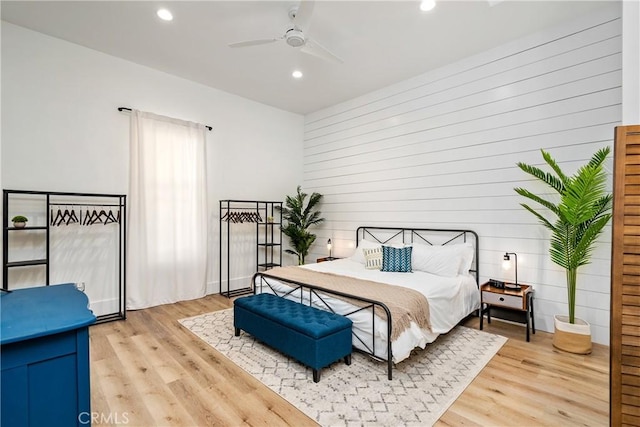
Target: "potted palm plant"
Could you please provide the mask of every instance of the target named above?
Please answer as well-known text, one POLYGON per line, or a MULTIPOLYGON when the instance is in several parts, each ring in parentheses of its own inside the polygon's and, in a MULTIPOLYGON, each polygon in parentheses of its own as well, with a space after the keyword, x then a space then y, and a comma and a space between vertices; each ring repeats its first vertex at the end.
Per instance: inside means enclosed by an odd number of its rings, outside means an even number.
POLYGON ((308 202, 306 202, 308 194, 302 192, 301 187, 297 186, 297 195, 286 197, 285 206, 281 207, 282 219, 288 222, 282 227, 282 231, 290 240, 292 249, 285 249, 286 252, 297 256, 299 265, 304 264, 305 258, 317 236, 308 231, 311 226, 316 225, 324 221, 320 216, 321 212, 316 209, 323 197, 321 194, 314 192, 310 195, 308 202))
POLYGON ((610 146, 597 151, 586 165, 580 167, 573 176, 567 176, 548 152, 541 150, 544 160, 554 173, 546 172, 539 168, 522 163, 517 164, 520 169, 538 179, 559 195, 558 203, 534 194, 523 188, 514 188, 517 193, 537 203, 553 214, 553 219, 549 219, 526 204, 520 204, 527 210, 537 217, 541 224, 550 230, 550 257, 553 262, 565 269, 568 299, 568 316, 556 315, 554 319, 554 332, 553 344, 556 348, 578 354, 587 354, 591 352, 591 337, 590 326, 586 321, 575 317, 577 274, 578 268, 589 263, 594 248, 594 244, 611 218, 612 195, 606 191, 606 173, 602 164, 610 152, 610 146))

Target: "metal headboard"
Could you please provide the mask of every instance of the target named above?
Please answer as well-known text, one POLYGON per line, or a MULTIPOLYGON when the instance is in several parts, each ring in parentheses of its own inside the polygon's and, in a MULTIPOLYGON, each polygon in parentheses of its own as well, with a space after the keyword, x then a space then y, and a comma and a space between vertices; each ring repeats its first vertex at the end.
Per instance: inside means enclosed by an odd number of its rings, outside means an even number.
POLYGON ((359 226, 356 231, 356 246, 363 239, 372 240, 382 244, 402 243, 405 244, 420 243, 435 246, 441 246, 449 244, 471 243, 474 247, 474 258, 469 272, 475 276, 476 282, 479 285, 479 251, 478 236, 476 232, 469 230, 443 229, 379 227, 373 226, 359 226))

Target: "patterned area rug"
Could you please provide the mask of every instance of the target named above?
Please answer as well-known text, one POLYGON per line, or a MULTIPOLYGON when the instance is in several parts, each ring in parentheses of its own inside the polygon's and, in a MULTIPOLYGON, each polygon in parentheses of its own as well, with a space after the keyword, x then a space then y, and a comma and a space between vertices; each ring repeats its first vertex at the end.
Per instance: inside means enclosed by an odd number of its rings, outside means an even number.
POLYGON ((378 426, 432 426, 464 390, 506 341, 504 337, 461 326, 454 328, 450 333, 441 336, 424 350, 416 349, 410 357, 394 367, 392 382, 387 380, 386 363, 376 361, 354 351, 352 363, 349 367, 343 362, 337 362, 322 370, 320 383, 314 383, 310 369, 257 341, 243 331, 240 337, 235 337, 233 331, 233 309, 228 309, 180 320, 185 327, 323 426, 342 426, 355 425, 378 426))

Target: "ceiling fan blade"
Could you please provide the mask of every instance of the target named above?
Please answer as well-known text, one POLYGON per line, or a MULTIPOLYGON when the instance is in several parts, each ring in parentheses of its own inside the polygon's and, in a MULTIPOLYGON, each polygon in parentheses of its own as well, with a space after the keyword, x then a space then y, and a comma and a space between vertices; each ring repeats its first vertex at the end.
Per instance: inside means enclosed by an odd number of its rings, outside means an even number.
POLYGON ((344 61, 314 40, 310 39, 307 39, 306 44, 299 49, 304 53, 309 54, 331 62, 342 64, 344 61))
POLYGON ((295 15, 293 21, 295 25, 302 29, 307 30, 312 16, 315 4, 315 0, 301 0, 295 15))
POLYGON ((271 39, 265 39, 248 41, 240 42, 229 44, 229 47, 233 48, 237 48, 253 46, 267 44, 275 42, 276 42, 282 39, 279 38, 275 38, 271 39))

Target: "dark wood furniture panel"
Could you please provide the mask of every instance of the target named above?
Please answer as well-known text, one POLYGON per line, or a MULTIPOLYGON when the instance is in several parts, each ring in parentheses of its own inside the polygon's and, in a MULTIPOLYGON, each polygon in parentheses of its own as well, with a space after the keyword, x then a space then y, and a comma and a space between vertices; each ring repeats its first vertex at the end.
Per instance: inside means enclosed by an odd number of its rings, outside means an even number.
POLYGON ((610 415, 611 425, 621 426, 628 425, 640 426, 640 195, 640 130, 640 126, 621 126, 616 128, 614 156, 614 188, 611 277, 610 375, 610 415))

